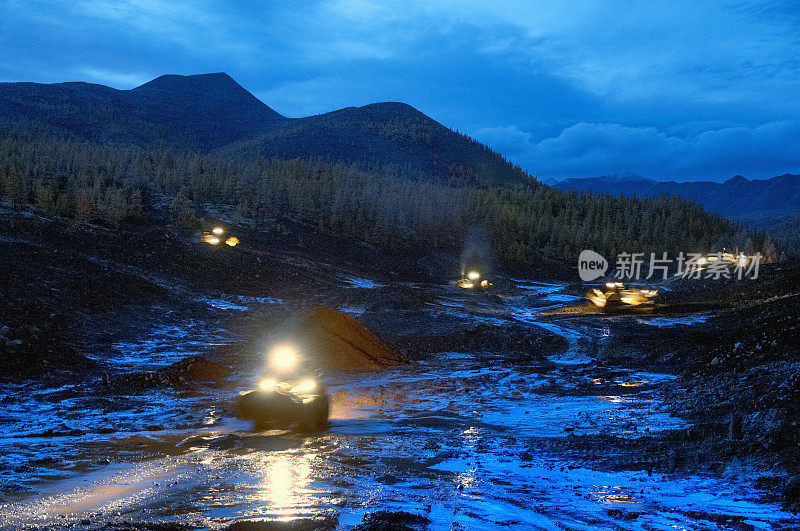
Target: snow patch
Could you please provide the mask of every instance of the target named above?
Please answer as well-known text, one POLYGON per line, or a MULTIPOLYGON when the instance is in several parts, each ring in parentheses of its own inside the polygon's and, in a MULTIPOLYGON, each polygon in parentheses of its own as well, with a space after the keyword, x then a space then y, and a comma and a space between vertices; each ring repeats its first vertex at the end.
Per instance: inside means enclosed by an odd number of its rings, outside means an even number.
POLYGON ((549 294, 543 298, 544 300, 554 302, 572 302, 579 301, 585 298, 581 296, 570 295, 566 294, 549 294))
POLYGON ((343 280, 345 287, 353 288, 372 289, 385 287, 388 285, 384 284, 378 283, 372 280, 363 278, 355 277, 345 277, 343 280))
POLYGON ((536 282, 519 283, 519 282, 515 285, 520 289, 537 292, 537 293, 545 295, 557 292, 563 290, 566 286, 566 284, 536 282))
POLYGON ((366 312, 364 307, 350 306, 343 306, 339 307, 339 311, 357 317, 362 315, 366 312))
POLYGON ((233 310, 246 311, 250 308, 222 299, 210 299, 206 301, 210 306, 217 309, 228 310, 233 310))
POLYGON ((692 325, 706 322, 708 317, 707 315, 689 315, 691 316, 679 317, 656 317, 649 319, 640 319, 639 321, 645 324, 658 327, 669 327, 679 325, 692 325))

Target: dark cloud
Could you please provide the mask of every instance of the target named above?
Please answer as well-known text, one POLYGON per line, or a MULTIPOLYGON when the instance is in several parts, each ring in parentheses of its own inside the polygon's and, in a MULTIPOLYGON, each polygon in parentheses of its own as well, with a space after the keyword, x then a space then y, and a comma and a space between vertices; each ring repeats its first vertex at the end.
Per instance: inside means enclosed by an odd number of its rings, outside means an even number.
POLYGON ((795 142, 800 111, 800 46, 796 5, 789 0, 772 2, 734 0, 710 3, 676 0, 667 4, 646 0, 632 4, 582 0, 534 6, 526 2, 485 3, 442 0, 413 4, 392 1, 342 0, 302 2, 253 2, 219 3, 183 0, 84 0, 73 2, 0 2, 0 80, 50 82, 80 79, 128 89, 160 74, 225 71, 281 113, 296 117, 375 101, 402 100, 449 126, 474 135, 542 177, 584 176, 627 170, 658 178, 725 178, 736 172, 755 177, 800 170, 795 142))
POLYGON ((774 122, 753 128, 733 127, 706 131, 691 137, 670 136, 651 127, 637 128, 607 123, 579 123, 565 129, 556 136, 534 141, 531 136, 515 127, 486 128, 476 131, 477 138, 506 152, 512 160, 528 167, 536 166, 535 173, 544 178, 562 178, 631 172, 652 178, 668 180, 723 179, 738 174, 759 178, 771 177, 779 173, 800 171, 800 144, 794 140, 800 136, 800 120, 788 120, 781 122, 774 122))

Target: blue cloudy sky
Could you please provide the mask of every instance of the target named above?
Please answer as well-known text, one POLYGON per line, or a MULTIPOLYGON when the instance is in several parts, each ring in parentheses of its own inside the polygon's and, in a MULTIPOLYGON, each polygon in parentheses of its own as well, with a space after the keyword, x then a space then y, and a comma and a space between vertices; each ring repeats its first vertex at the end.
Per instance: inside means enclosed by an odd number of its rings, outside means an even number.
POLYGON ((672 0, 666 1, 477 2, 433 0, 418 3, 362 0, 241 2, 213 3, 200 0, 77 0, 66 2, 0 0, 0 81, 89 81, 126 89, 165 73, 185 74, 224 71, 277 111, 295 117, 379 101, 405 101, 446 125, 485 142, 542 179, 632 172, 656 179, 724 179, 739 173, 754 179, 800 170, 800 4, 795 0, 773 2, 672 0))

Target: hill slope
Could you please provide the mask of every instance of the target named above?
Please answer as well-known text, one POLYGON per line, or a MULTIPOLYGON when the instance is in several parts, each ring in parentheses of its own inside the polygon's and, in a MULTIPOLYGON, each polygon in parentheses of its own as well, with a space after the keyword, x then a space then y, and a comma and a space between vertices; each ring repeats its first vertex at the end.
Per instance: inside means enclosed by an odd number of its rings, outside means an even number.
POLYGON ((530 182, 523 172, 478 142, 445 127, 407 104, 395 102, 383 102, 360 107, 350 107, 325 114, 292 120, 260 137, 231 147, 231 151, 285 158, 299 157, 307 159, 321 158, 335 163, 354 164, 363 169, 387 169, 390 173, 416 180, 425 176, 435 176, 440 180, 455 183, 489 182, 493 183, 530 182))
POLYGON ((8 123, 27 122, 39 122, 94 142, 122 144, 145 147, 160 146, 206 150, 254 136, 283 123, 286 119, 261 102, 224 73, 192 76, 164 75, 132 90, 118 90, 101 85, 82 83, 39 84, 35 83, 0 83, 0 119, 8 123))
POLYGON ((227 154, 260 154, 268 157, 318 159, 348 165, 353 164, 364 170, 379 170, 414 178, 426 177, 448 182, 527 183, 531 181, 524 173, 484 146, 443 126, 410 106, 400 103, 379 103, 358 108, 350 107, 322 115, 293 119, 283 117, 260 101, 224 73, 191 76, 165 75, 131 90, 118 90, 101 85, 82 83, 39 84, 35 83, 0 83, 0 119, 8 124, 28 122, 42 123, 89 141, 147 148, 164 147, 227 154))
POLYGON ((766 180, 749 180, 741 176, 736 176, 722 183, 701 181, 689 182, 660 182, 636 176, 608 176, 592 178, 572 179, 547 184, 564 191, 571 189, 616 195, 633 196, 641 197, 646 196, 674 195, 695 201, 711 212, 739 221, 759 226, 768 226, 800 213, 800 175, 785 174, 766 180))

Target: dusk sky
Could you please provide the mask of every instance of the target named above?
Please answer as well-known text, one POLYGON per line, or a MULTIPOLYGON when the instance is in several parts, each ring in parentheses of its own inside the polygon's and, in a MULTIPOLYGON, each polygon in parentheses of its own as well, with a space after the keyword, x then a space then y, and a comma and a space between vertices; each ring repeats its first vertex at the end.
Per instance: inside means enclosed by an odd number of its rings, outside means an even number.
POLYGON ((541 179, 594 176, 627 171, 655 179, 724 180, 738 173, 755 179, 800 172, 800 10, 798 2, 704 2, 677 0, 666 2, 469 2, 433 0, 410 6, 403 2, 354 0, 315 2, 218 3, 169 0, 30 2, 0 0, 0 81, 89 81, 127 90, 164 73, 191 74, 224 71, 278 112, 294 118, 379 101, 405 101, 447 126, 477 137, 541 179))

